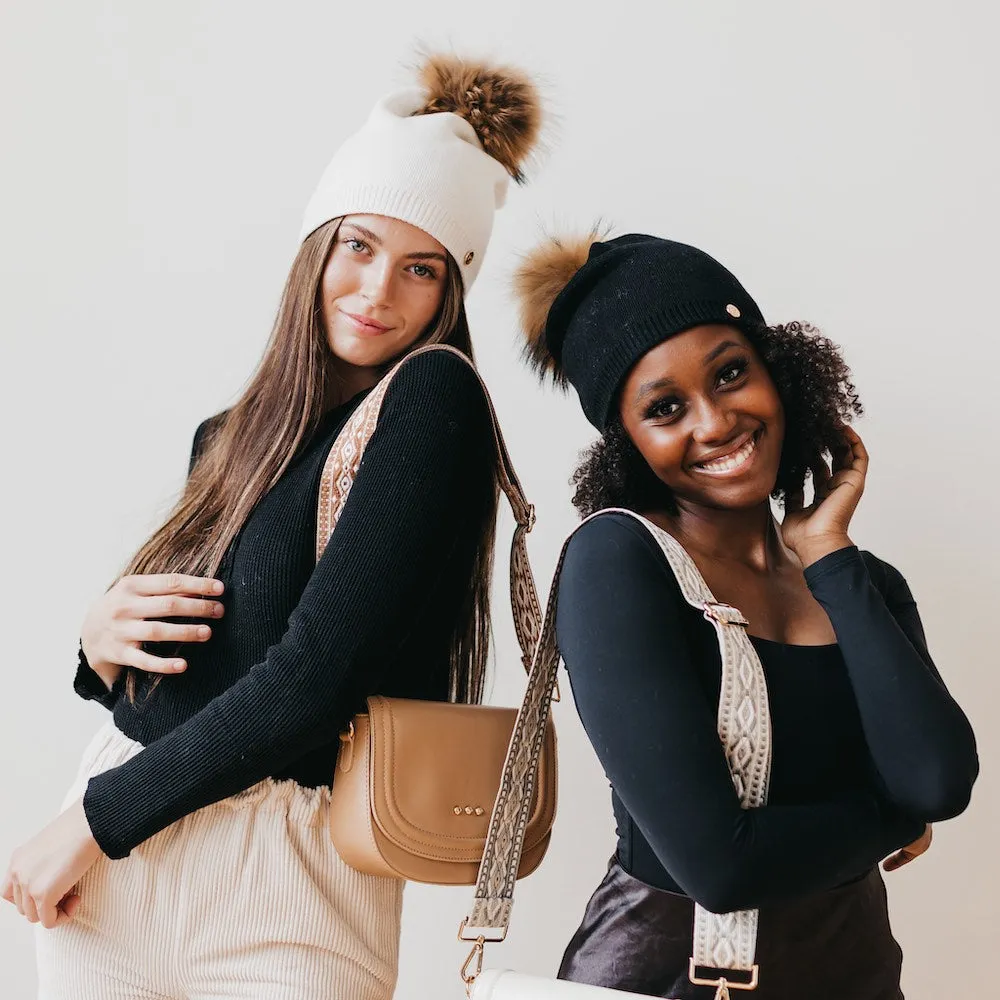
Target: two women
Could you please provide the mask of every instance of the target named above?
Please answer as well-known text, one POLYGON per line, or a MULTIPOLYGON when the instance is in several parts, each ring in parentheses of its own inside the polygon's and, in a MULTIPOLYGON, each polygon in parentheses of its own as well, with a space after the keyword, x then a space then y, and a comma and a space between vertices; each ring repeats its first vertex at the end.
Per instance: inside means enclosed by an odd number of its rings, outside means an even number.
MULTIPOLYGON (((325 996, 332 984, 353 997, 388 997, 394 981, 401 886, 348 871, 329 848, 323 817, 336 733, 367 693, 477 700, 482 684, 495 489, 486 406, 469 371, 445 354, 416 357, 394 383, 343 518, 318 566, 313 567, 314 502, 320 468, 338 430, 388 365, 420 343, 445 342, 470 350, 461 299, 481 261, 496 198, 537 132, 537 102, 523 79, 436 64, 431 95, 393 97, 337 156, 311 205, 270 350, 246 393, 231 410, 198 429, 189 481, 179 507, 87 620, 78 689, 113 707, 115 720, 92 745, 66 813, 15 856, 4 892, 29 918, 57 928, 40 944, 42 996, 102 996, 110 979, 124 996, 209 996, 221 982, 272 996, 325 996), (183 643, 180 655, 140 648, 146 642, 183 643)), ((619 848, 561 965, 564 978, 668 997, 702 996, 687 979, 693 901, 717 912, 760 907, 761 1000, 794 995, 805 980, 816 998, 897 999, 901 953, 891 934, 877 861, 894 852, 922 850, 929 826, 964 809, 977 769, 973 735, 932 664, 910 590, 896 569, 852 545, 849 524, 864 487, 867 453, 846 422, 861 409, 837 349, 798 323, 770 328, 738 280, 705 253, 670 241, 637 236, 545 246, 520 272, 534 360, 576 389, 587 416, 603 435, 575 477, 581 514, 623 506, 682 543, 718 598, 743 610, 766 675, 775 743, 769 800, 761 809, 741 809, 716 732, 719 654, 705 623, 684 604, 654 538, 627 515, 608 512, 588 522, 571 542, 559 587, 558 636, 582 719, 612 784, 619 848), (807 508, 801 494, 811 473, 817 496, 807 508), (772 496, 786 502, 780 525, 770 512, 772 496)))
POLYGON ((392 95, 376 106, 366 125, 337 151, 309 205, 270 343, 249 387, 231 409, 203 423, 195 437, 188 482, 170 518, 137 553, 123 577, 87 616, 76 686, 82 697, 99 698, 114 714, 88 749, 62 815, 14 854, 2 894, 46 930, 39 934, 40 997, 149 997, 388 998, 395 984, 402 883, 360 874, 343 865, 329 842, 327 815, 339 732, 370 694, 475 702, 481 697, 488 642, 489 590, 497 491, 493 437, 487 404, 474 371, 453 353, 425 352, 403 365, 386 392, 377 426, 332 539, 316 563, 316 505, 321 471, 338 432, 388 367, 421 345, 446 344, 473 355, 463 301, 478 272, 510 177, 518 178, 539 130, 540 111, 533 83, 516 71, 436 57, 425 65, 421 87, 392 95))
POLYGON ((575 474, 575 504, 583 516, 614 507, 643 515, 652 530, 627 513, 610 510, 585 522, 569 542, 558 590, 557 636, 580 715, 612 787, 619 849, 563 959, 560 975, 566 979, 670 998, 712 997, 716 990, 689 981, 694 900, 714 913, 760 908, 756 957, 760 1000, 808 994, 818 1000, 898 1000, 901 953, 891 934, 878 862, 893 852, 892 868, 925 848, 931 823, 957 815, 967 804, 978 767, 973 734, 928 653, 916 605, 900 572, 852 543, 851 520, 864 489, 869 455, 847 422, 862 409, 835 345, 800 323, 768 327, 756 303, 730 272, 700 250, 664 239, 632 234, 611 240, 548 241, 528 257, 517 276, 530 358, 538 369, 575 388, 587 418, 603 434, 575 474), (765 674, 771 721, 770 788, 766 806, 744 810, 719 739, 720 654, 714 631, 683 598, 655 533, 664 531, 683 546, 717 599, 741 610, 765 674), (811 473, 816 497, 805 507, 802 490, 811 473), (771 498, 785 502, 781 523, 772 514, 771 498))

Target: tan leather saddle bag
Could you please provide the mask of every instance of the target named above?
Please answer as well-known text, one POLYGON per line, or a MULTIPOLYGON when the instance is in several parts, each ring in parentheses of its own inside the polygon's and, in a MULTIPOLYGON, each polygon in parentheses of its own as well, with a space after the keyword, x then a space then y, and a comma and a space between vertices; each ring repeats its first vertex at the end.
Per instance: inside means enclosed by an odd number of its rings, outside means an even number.
MULTIPOLYGON (((514 709, 374 697, 368 699, 368 714, 357 716, 342 742, 334 785, 334 807, 331 811, 331 836, 343 861, 364 872, 438 884, 475 885, 483 855, 489 823, 517 713, 514 709)), ((542 862, 551 834, 556 805, 555 736, 550 718, 518 876, 529 875, 542 862)))
MULTIPOLYGON (((365 873, 443 885, 475 885, 519 710, 375 696, 367 699, 367 713, 356 716, 342 739, 331 792, 330 833, 337 852, 348 865, 365 873)), ((317 559, 321 555, 345 505, 367 442, 375 429, 386 390, 401 365, 424 350, 450 350, 471 365, 463 353, 438 344, 412 353, 384 377, 339 433, 325 464, 321 481, 317 526, 317 559)), ((525 670, 530 669, 542 617, 524 540, 535 518, 514 472, 488 393, 483 385, 493 422, 499 481, 517 520, 510 560, 511 602, 525 670)), ((524 850, 516 877, 523 877, 539 867, 548 845, 556 811, 557 786, 555 733, 550 717, 542 730, 537 779, 524 834, 524 850)))

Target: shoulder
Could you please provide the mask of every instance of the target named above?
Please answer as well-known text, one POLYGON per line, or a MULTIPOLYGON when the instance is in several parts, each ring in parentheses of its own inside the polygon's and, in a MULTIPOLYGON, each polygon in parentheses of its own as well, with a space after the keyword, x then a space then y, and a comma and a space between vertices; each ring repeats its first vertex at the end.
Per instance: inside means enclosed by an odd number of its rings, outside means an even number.
POLYGON ((422 352, 404 360, 387 389, 384 406, 407 407, 419 412, 430 412, 441 409, 451 411, 486 410, 485 392, 477 374, 470 361, 450 351, 438 350, 422 352))
POLYGON ((195 431, 193 442, 193 446, 200 449, 205 444, 209 438, 221 425, 225 416, 224 412, 207 418, 198 425, 195 431))
POLYGON ((895 566, 866 550, 862 550, 860 554, 873 584, 887 602, 896 604, 913 602, 913 597, 908 584, 904 576, 895 566))
POLYGON ((659 547, 648 530, 631 515, 613 510, 608 510, 596 514, 579 526, 568 541, 567 558, 571 555, 578 557, 591 553, 604 559, 614 561, 619 552, 638 553, 645 551, 654 554, 660 554, 659 547))
POLYGON ((469 362, 449 351, 427 351, 405 360, 387 388, 379 419, 380 436, 403 437, 423 449, 432 445, 465 449, 492 439, 490 412, 485 391, 476 372, 469 362))
POLYGON ((190 455, 189 468, 193 468, 194 464, 204 451, 208 442, 221 425, 226 415, 227 410, 203 420, 198 426, 193 437, 190 455))
MULTIPOLYGON (((605 512, 589 520, 579 528, 569 541, 558 582, 555 629, 557 642, 571 675, 606 670, 609 662, 629 650, 662 648, 661 643, 673 644, 675 651, 686 638, 689 611, 665 556, 650 532, 639 521, 623 513, 605 512)), ((627 666, 615 668, 626 673, 644 670, 651 659, 627 655, 627 666)))
POLYGON ((666 587, 679 596, 679 588, 659 545, 648 530, 631 515, 608 510, 593 517, 578 528, 568 542, 560 582, 560 594, 576 590, 581 586, 593 587, 596 581, 615 589, 624 580, 634 581, 640 579, 648 583, 666 587))
POLYGON ((475 470, 485 473, 495 465, 492 424, 485 393, 475 372, 468 363, 448 352, 435 351, 423 353, 405 361, 387 387, 370 443, 366 448, 365 461, 370 467, 375 461, 399 464, 399 475, 411 475, 419 464, 421 477, 445 477, 449 479, 478 480, 478 476, 468 475, 475 470))

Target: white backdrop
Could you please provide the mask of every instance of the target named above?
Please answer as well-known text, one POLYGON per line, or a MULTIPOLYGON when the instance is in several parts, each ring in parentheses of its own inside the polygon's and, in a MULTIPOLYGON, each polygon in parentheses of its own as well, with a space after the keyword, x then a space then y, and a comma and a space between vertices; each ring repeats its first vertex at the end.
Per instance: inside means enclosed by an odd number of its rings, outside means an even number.
MULTIPOLYGON (((860 426, 873 456, 870 484, 853 532, 860 543, 900 566, 917 596, 938 665, 975 724, 985 771, 966 815, 937 829, 931 853, 888 879, 910 1000, 967 995, 989 982, 998 929, 998 732, 991 709, 999 695, 992 618, 998 586, 996 423, 1000 354, 997 333, 998 16, 988 1, 854 0, 823 6, 794 0, 571 3, 285 3, 5 0, 0 7, 0 247, 3 617, 0 860, 51 817, 102 709, 80 703, 70 690, 79 620, 179 488, 194 427, 231 400, 259 356, 295 246, 300 213, 332 149, 362 121, 375 97, 407 77, 397 69, 417 40, 498 55, 543 74, 560 126, 530 188, 513 192, 469 307, 479 358, 540 521, 531 548, 544 587, 562 535, 573 525, 567 481, 577 453, 592 438, 574 400, 538 390, 520 364, 508 280, 515 252, 532 244, 542 223, 589 224, 595 217, 701 245, 734 269, 771 319, 811 319, 845 346, 869 413, 860 426)), ((487 960, 550 975, 613 846, 608 791, 569 702, 556 706, 561 745, 561 806, 549 860, 520 887, 511 936, 487 960)), ((399 999, 461 996, 456 971, 465 953, 454 938, 467 891, 408 888, 399 999)), ((0 907, 0 993, 11 1000, 34 995, 32 941, 28 926, 6 904, 0 907)), ((496 701, 520 698, 519 669, 499 578, 496 701)))

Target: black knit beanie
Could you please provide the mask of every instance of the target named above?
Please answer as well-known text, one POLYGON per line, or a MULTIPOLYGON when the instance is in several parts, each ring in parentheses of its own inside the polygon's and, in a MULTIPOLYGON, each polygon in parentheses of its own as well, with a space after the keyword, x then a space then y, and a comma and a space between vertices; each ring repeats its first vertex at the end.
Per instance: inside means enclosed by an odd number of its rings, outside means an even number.
POLYGON ((515 278, 528 340, 528 353, 536 365, 575 386, 587 419, 602 432, 611 421, 617 393, 627 374, 646 352, 670 337, 702 324, 726 324, 747 330, 764 323, 760 309, 732 273, 707 254, 691 246, 647 235, 632 234, 601 242, 577 245, 558 240, 550 241, 527 258, 515 278))

